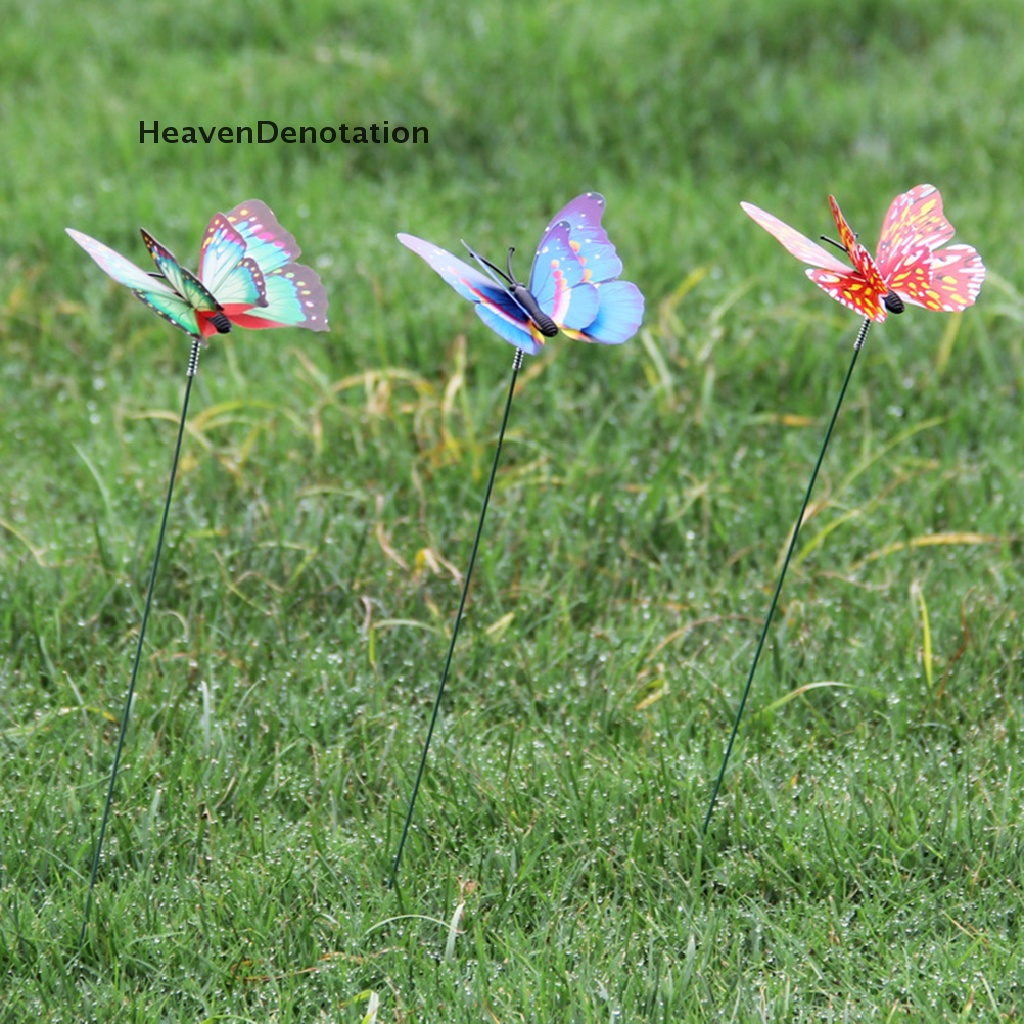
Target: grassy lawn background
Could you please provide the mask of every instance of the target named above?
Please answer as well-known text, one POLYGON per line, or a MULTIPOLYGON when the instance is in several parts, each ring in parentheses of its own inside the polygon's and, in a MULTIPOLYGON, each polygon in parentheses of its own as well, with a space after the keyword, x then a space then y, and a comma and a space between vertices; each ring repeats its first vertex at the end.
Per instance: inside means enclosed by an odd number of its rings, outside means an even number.
POLYGON ((897 3, 554 4, 534 11, 495 4, 61 4, 48 0, 7 13, 0 48, 4 173, 0 178, 0 466, 0 1020, 360 1021, 374 990, 381 1021, 1013 1020, 1022 996, 1021 577, 1022 185, 1024 23, 1016 1, 897 3), (143 263, 142 224, 193 267, 206 219, 255 194, 270 204, 329 288, 331 334, 239 332, 213 341, 200 366, 143 667, 86 950, 75 958, 85 889, 180 410, 188 343, 101 274, 62 231, 74 225, 143 263), (607 196, 606 228, 648 303, 642 335, 618 349, 555 341, 524 367, 469 608, 397 893, 384 889, 475 526, 513 352, 393 236, 399 229, 498 258, 514 243, 521 276, 549 215, 588 188, 607 196), (829 191, 871 247, 892 196, 926 180, 940 187, 958 239, 978 246, 990 271, 977 307, 958 317, 912 309, 870 334, 820 482, 717 813, 703 842, 699 826, 781 555, 846 365, 858 321, 803 278, 801 267, 738 209, 748 198, 813 237, 830 229, 829 191), (425 124, 427 146, 139 145, 137 123, 248 125, 263 117, 290 124, 425 124))

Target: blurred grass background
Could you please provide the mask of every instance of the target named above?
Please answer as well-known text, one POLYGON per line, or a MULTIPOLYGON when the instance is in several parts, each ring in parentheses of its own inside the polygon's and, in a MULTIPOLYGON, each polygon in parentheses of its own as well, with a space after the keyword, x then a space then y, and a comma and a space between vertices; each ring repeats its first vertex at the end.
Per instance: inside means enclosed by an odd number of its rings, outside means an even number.
POLYGON ((45 0, 6 11, 0 58, 4 174, 0 178, 0 466, 0 1014, 4 1020, 360 1020, 373 989, 383 1020, 1013 1019, 1021 992, 1021 790, 1016 749, 1021 711, 1021 143, 1024 18, 1016 1, 946 2, 555 3, 535 8, 441 3, 65 4, 45 0), (323 278, 331 298, 331 334, 241 332, 214 341, 202 360, 89 946, 74 960, 85 885, 181 403, 188 343, 100 273, 62 231, 74 225, 144 265, 141 224, 193 266, 207 218, 255 194, 269 203, 323 278), (619 349, 554 342, 524 369, 474 590, 398 893, 383 890, 478 511, 513 351, 393 238, 399 229, 498 257, 517 244, 520 274, 549 215, 580 190, 607 196, 606 227, 648 303, 642 335, 619 349), (870 247, 892 196, 925 180, 940 187, 958 239, 978 246, 990 271, 977 308, 952 318, 913 309, 871 334, 829 455, 718 813, 703 844, 699 826, 777 564, 847 361, 857 321, 803 279, 801 267, 739 211, 748 198, 811 236, 830 229, 830 191, 870 247), (427 146, 139 145, 138 124, 253 124, 263 117, 290 124, 425 124, 427 146))

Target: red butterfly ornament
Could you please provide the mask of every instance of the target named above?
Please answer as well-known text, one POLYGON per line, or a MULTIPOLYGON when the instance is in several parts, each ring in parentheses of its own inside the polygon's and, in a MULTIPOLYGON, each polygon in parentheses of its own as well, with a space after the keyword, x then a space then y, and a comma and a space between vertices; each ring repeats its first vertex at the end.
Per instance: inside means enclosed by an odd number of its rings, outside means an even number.
POLYGON ((740 203, 744 211, 798 259, 810 265, 806 275, 839 302, 872 321, 884 322, 888 312, 901 313, 906 302, 936 311, 959 312, 975 303, 986 272, 977 250, 965 243, 942 247, 954 236, 954 229, 944 216, 941 193, 931 184, 922 184, 896 197, 888 209, 874 258, 856 238, 833 195, 828 197, 839 236, 837 247, 844 249, 853 265, 851 269, 830 252, 769 213, 748 202, 740 203))

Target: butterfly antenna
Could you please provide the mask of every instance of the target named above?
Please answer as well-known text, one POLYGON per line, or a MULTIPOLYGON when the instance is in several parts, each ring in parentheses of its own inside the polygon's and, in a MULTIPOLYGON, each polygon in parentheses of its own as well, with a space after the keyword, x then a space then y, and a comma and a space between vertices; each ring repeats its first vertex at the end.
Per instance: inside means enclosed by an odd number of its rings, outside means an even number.
POLYGON ((428 728, 400 839, 393 863, 388 884, 389 889, 394 887, 425 768, 428 751, 437 720, 441 702, 449 675, 481 537, 486 513, 495 480, 504 438, 514 395, 517 376, 523 361, 523 351, 517 348, 514 359, 508 393, 491 470, 472 547, 445 663, 435 698, 428 728))
POLYGON ((841 243, 830 237, 822 234, 819 239, 833 246, 845 255, 847 254, 847 250, 841 243))
POLYGON ((738 732, 740 723, 751 689, 754 676, 779 599, 787 571, 794 552, 815 482, 823 462, 859 353, 862 348, 872 321, 866 317, 854 342, 854 351, 823 441, 821 449, 807 486, 802 505, 795 523, 781 570, 753 657, 718 775, 714 785, 701 832, 706 835, 720 789, 738 732))
POLYGON ((119 767, 124 745, 152 602, 159 561, 164 540, 182 443, 187 411, 193 380, 196 373, 201 345, 201 338, 193 336, 193 342, 188 365, 186 386, 165 504, 149 579, 147 594, 136 647, 133 665, 110 776, 98 838, 96 844, 78 944, 80 951, 84 944, 94 890, 99 868, 103 843, 112 804, 119 767))
POLYGON ((471 256, 477 263, 498 275, 501 280, 495 282, 504 287, 508 287, 513 286, 517 283, 511 273, 511 254, 515 249, 510 247, 508 263, 509 269, 509 274, 502 270, 490 261, 481 256, 466 243, 462 239, 462 243, 471 256))

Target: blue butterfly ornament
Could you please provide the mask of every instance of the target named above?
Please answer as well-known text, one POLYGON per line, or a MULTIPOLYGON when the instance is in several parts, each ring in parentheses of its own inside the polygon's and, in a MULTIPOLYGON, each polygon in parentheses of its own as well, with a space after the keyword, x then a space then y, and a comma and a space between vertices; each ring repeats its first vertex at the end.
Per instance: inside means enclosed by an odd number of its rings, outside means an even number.
POLYGON ((475 303, 475 311, 482 321, 500 336, 527 354, 538 355, 547 340, 561 332, 576 340, 619 345, 634 336, 642 322, 645 298, 634 283, 617 280, 623 266, 601 223, 605 202, 598 193, 584 193, 567 203, 549 223, 536 250, 528 285, 517 280, 512 269, 513 248, 509 249, 505 271, 465 246, 483 273, 442 248, 412 235, 400 233, 397 239, 422 258, 459 294, 475 303))

